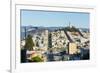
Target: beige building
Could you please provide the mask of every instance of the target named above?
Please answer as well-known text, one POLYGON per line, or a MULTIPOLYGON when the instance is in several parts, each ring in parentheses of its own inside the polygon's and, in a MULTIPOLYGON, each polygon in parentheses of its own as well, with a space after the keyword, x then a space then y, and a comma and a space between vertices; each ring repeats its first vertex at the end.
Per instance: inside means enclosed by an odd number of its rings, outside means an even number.
POLYGON ((78 51, 77 46, 77 44, 75 43, 69 43, 69 54, 74 54, 78 51))

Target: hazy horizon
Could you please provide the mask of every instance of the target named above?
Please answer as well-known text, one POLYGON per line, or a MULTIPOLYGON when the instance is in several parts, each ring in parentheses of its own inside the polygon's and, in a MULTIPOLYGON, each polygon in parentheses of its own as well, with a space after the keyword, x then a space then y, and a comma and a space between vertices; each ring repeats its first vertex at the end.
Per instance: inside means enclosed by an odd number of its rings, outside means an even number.
MULTIPOLYGON (((59 26, 54 26, 50 27, 42 26, 36 26, 28 25, 26 26, 20 26, 23 27, 33 27, 33 28, 37 27, 38 28, 43 28, 41 27, 46 28, 66 28, 62 26, 61 27, 59 26)), ((90 29, 87 27, 77 27, 73 26, 76 28, 83 28, 90 29)), ((70 26, 65 26, 68 27, 70 26)))

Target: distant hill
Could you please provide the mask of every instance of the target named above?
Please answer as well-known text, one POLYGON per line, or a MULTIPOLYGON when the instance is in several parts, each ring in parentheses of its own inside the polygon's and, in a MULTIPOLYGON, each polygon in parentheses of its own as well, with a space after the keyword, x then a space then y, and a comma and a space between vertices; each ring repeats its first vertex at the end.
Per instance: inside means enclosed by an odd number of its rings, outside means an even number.
MULTIPOLYGON (((21 38, 22 40, 25 36, 25 28, 26 30, 27 35, 26 33, 27 36, 29 32, 32 32, 33 34, 37 32, 43 32, 41 31, 48 30, 50 32, 56 31, 59 30, 63 30, 67 28, 70 28, 68 27, 41 27, 43 26, 38 27, 28 26, 21 26, 21 38)), ((80 29, 84 32, 88 32, 87 31, 89 32, 89 29, 87 28, 77 28, 75 29, 80 29)))

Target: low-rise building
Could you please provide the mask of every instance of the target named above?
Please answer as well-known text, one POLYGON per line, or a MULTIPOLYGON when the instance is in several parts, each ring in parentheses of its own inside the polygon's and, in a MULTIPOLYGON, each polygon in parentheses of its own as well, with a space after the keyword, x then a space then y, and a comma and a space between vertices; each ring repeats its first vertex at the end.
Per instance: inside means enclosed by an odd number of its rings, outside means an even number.
POLYGON ((69 43, 68 48, 69 46, 69 54, 74 54, 78 52, 77 45, 76 43, 69 43))

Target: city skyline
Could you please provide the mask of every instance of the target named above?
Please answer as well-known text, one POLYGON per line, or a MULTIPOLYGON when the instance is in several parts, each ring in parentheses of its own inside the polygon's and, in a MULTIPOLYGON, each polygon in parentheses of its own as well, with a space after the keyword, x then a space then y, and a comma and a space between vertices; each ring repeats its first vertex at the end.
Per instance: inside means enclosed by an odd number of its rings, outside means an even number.
POLYGON ((64 27, 69 26, 70 23, 72 27, 73 26, 74 26, 78 28, 89 28, 89 13, 75 12, 65 12, 55 11, 57 12, 51 11, 42 11, 36 10, 38 11, 34 10, 21 10, 21 26, 27 26, 42 27, 64 27))
POLYGON ((39 62, 43 62, 60 61, 66 61, 83 60, 89 60, 90 58, 90 43, 89 20, 89 13, 70 12, 49 11, 29 10, 28 10, 21 10, 21 29, 20 34, 21 32, 21 38, 20 42, 21 42, 20 46, 21 50, 21 63, 39 62), (73 26, 75 27, 72 27, 73 26))

